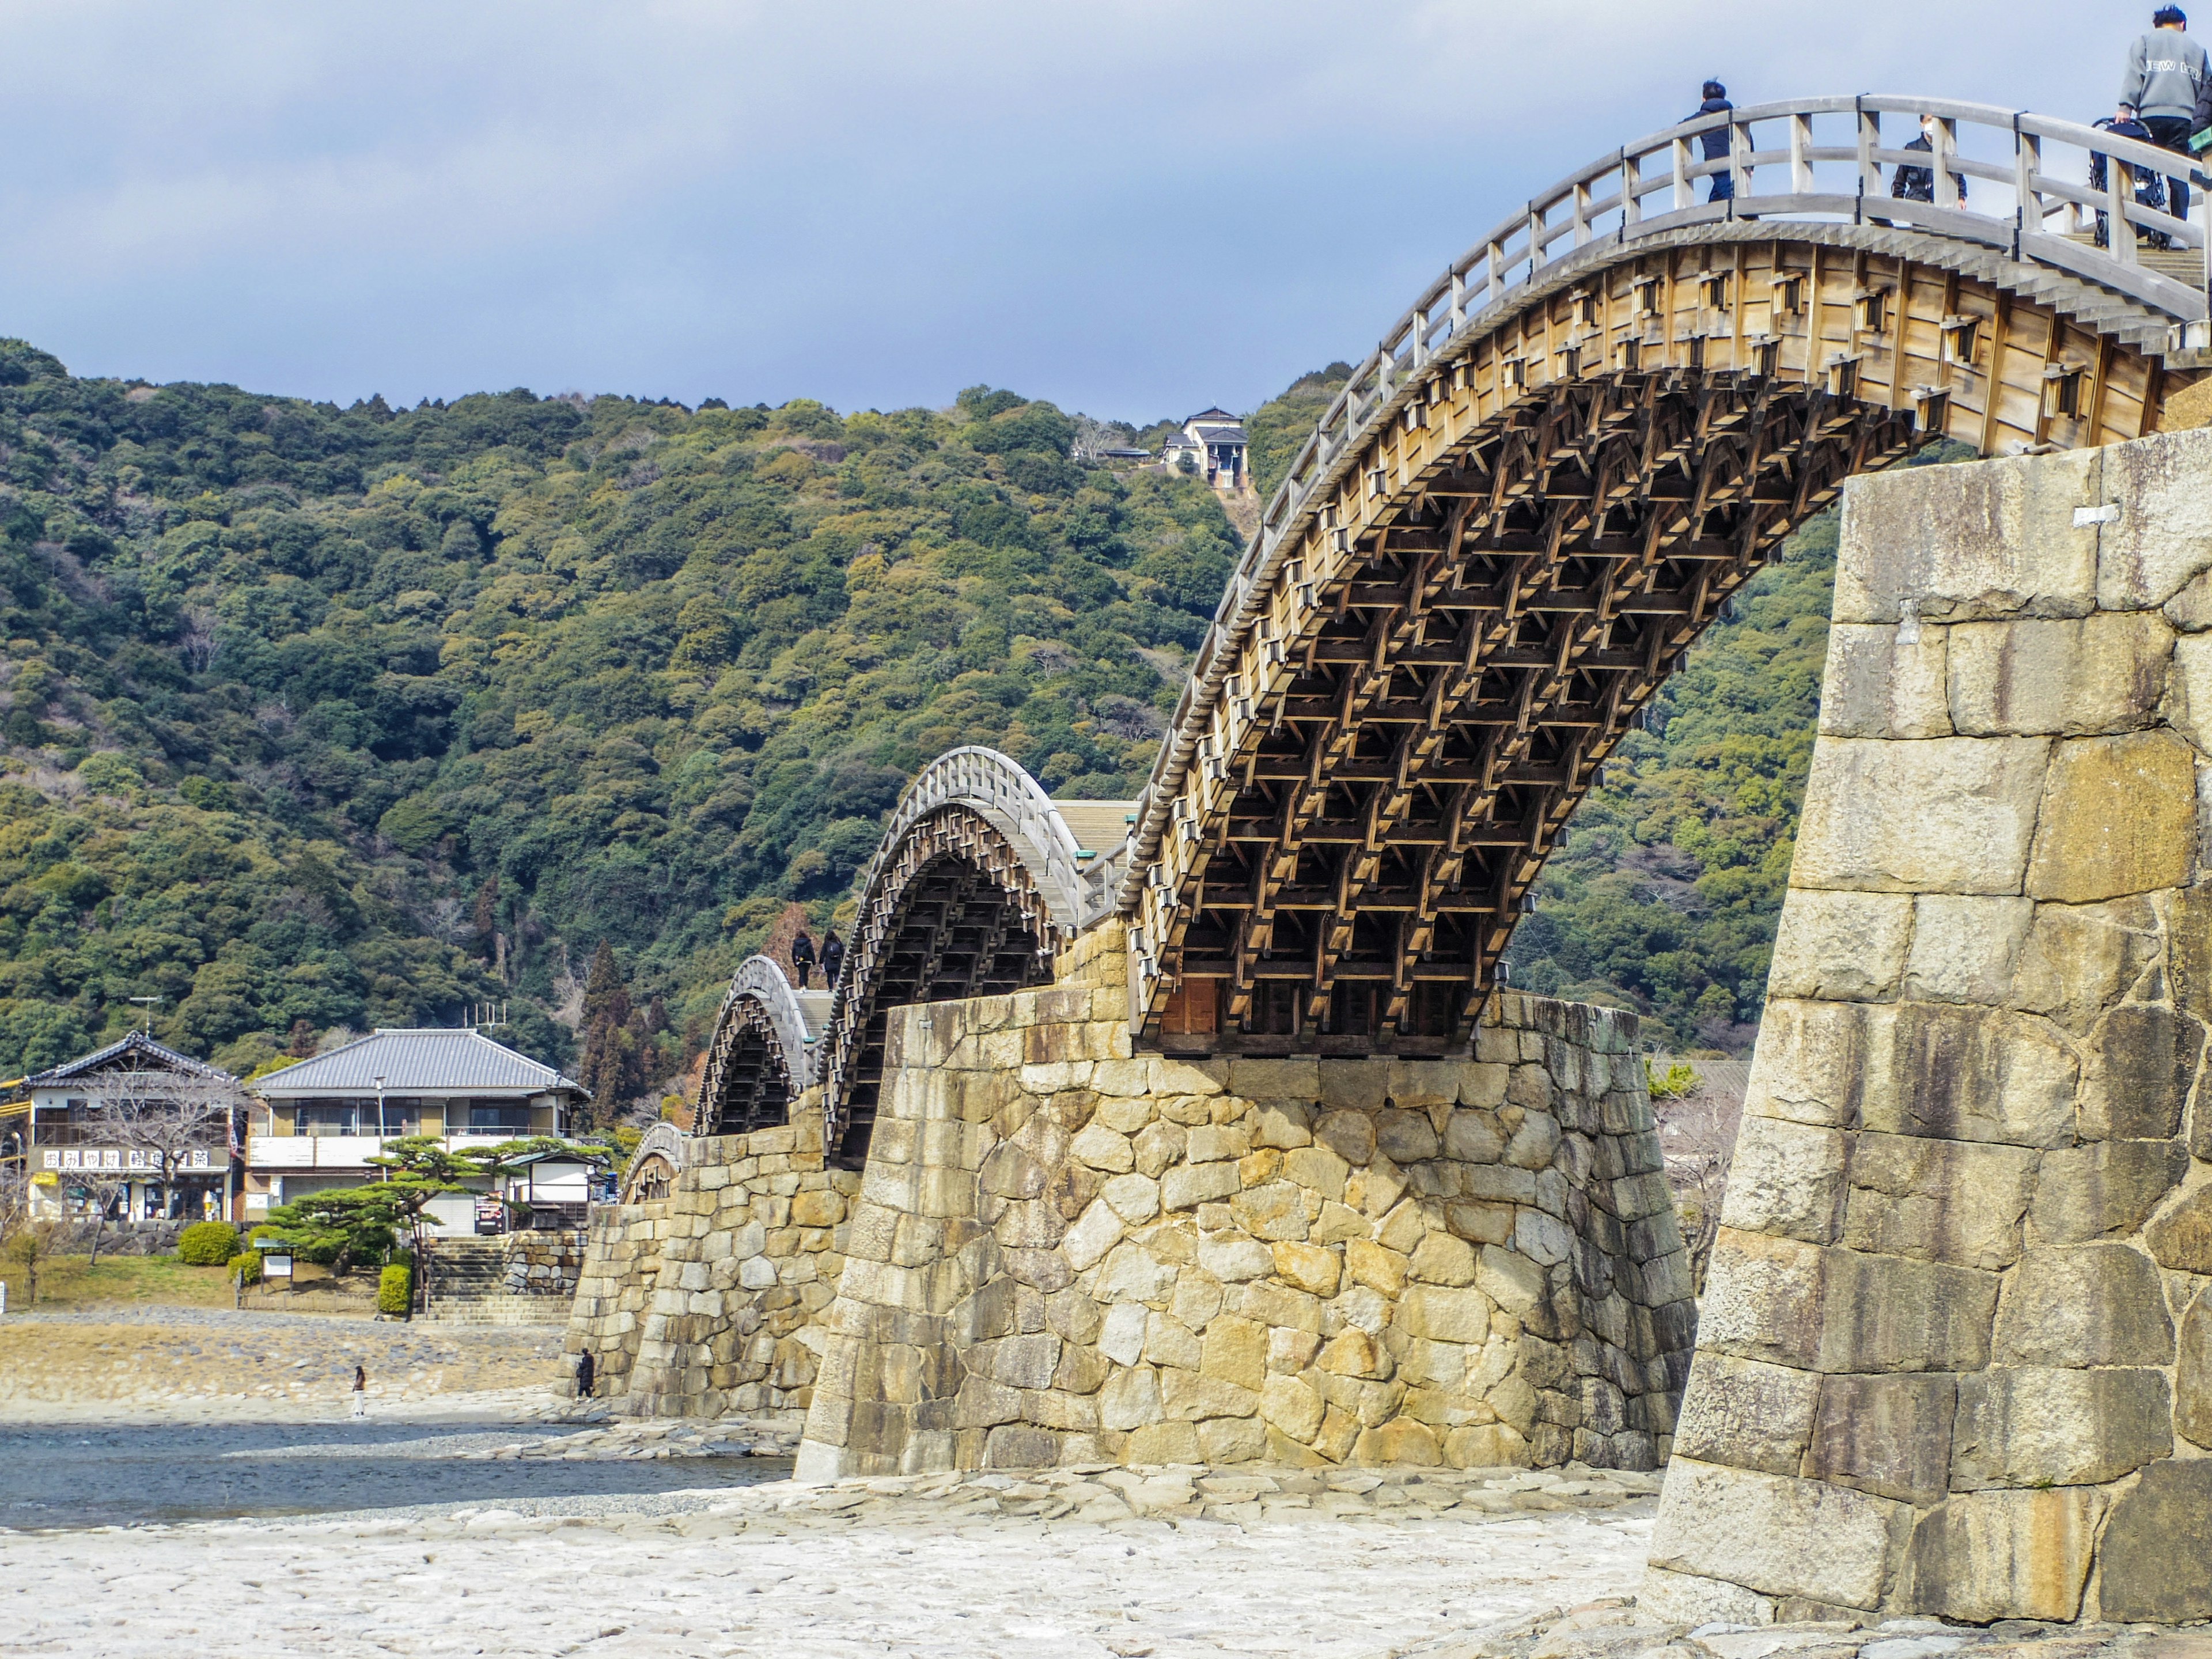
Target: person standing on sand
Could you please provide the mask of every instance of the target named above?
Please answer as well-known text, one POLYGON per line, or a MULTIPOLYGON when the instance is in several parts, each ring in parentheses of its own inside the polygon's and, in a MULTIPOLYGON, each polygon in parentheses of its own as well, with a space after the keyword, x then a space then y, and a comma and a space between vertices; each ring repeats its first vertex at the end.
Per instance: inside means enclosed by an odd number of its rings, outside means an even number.
POLYGON ((364 1366, 357 1364, 352 1386, 352 1417, 358 1419, 366 1418, 366 1377, 364 1366))
POLYGON ((595 1377, 595 1359, 592 1351, 586 1348, 580 1355, 575 1371, 576 1394, 578 1399, 590 1399, 593 1397, 595 1377))

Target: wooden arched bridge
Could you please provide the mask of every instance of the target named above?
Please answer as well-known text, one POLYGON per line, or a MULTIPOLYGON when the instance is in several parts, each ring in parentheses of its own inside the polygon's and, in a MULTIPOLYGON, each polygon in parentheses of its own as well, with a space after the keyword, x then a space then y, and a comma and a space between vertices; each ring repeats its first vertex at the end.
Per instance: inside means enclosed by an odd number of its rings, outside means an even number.
POLYGON ((833 994, 796 996, 764 958, 740 969, 714 1040, 698 1127, 728 1132, 777 1118, 793 1091, 823 1082, 831 1136, 848 1160, 865 1152, 892 1007, 1037 984, 1069 939, 1116 914, 1129 924, 1134 1040, 1170 1052, 1442 1054, 1463 1050, 1538 872, 1601 766, 1688 647, 1796 526, 1832 502, 1845 480, 1948 436, 1989 455, 2102 445, 2157 429, 2166 401, 2201 377, 2207 313, 2203 228, 2136 202, 2136 179, 2185 166, 2177 157, 2064 121, 1937 100, 1860 97, 1760 106, 1686 124, 1599 159, 1496 227, 1425 290, 1352 375, 1269 502, 1200 651, 1144 795, 1136 803, 1054 802, 1009 758, 961 749, 928 766, 902 798, 865 881, 856 936, 833 994), (1921 191, 1894 194, 1899 168, 1918 168, 1921 191), (1726 155, 1705 160, 1705 134, 1724 135, 1726 155))

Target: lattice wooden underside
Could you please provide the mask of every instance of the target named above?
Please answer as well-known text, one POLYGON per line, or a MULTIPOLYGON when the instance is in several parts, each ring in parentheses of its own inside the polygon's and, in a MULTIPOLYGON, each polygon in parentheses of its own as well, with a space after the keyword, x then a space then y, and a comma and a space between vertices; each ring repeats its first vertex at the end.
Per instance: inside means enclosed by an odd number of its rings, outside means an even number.
POLYGON ((883 1073, 887 1015, 894 1007, 1014 990, 1049 979, 1053 956, 1067 940, 1020 856, 997 828, 977 811, 949 805, 914 824, 872 890, 868 909, 859 921, 840 987, 854 1000, 835 1018, 842 1042, 830 1054, 829 1097, 836 1115, 831 1135, 842 1159, 855 1163, 864 1158, 883 1073))
POLYGON ((1170 1051, 1439 1054, 1463 1048, 1531 885, 1600 767, 1686 648, 1796 526, 1832 502, 1850 475, 1892 463, 1941 432, 1990 451, 2116 441, 2155 423, 2160 364, 2042 306, 1948 271, 1855 250, 1778 239, 1641 253, 1553 294, 1453 361, 1425 366, 1426 385, 1347 469, 1282 568, 1212 708, 1137 911, 1139 1038, 1170 1051))
POLYGON ((756 999, 737 1000, 715 1032, 707 1074, 715 1086, 714 1095, 702 1098, 696 1116, 697 1133, 736 1134, 785 1122, 796 1076, 800 1075, 768 1009, 756 999))

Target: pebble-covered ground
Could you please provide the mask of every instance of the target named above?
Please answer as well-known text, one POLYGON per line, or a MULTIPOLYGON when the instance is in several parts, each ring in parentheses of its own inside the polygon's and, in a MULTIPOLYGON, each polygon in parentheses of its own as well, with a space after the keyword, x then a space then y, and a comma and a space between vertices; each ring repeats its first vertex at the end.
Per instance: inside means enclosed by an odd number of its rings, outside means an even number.
POLYGON ((511 1505, 398 1509, 343 1518, 0 1535, 0 1621, 10 1655, 163 1656, 191 1651, 354 1655, 783 1656, 787 1659, 884 1659, 885 1656, 1083 1659, 1274 1654, 1349 1659, 1585 1601, 1617 1588, 1641 1559, 1650 1527, 1650 1479, 1413 1471, 1224 1473, 1170 1468, 925 1477, 805 1488, 787 1483, 529 1516, 511 1505))

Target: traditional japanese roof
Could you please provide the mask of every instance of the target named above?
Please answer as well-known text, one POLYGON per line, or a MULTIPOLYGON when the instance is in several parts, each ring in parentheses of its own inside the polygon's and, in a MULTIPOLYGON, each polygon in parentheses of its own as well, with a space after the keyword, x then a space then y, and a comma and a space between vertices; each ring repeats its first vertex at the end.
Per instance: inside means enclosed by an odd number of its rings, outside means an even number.
POLYGON ((115 1069, 167 1069, 212 1079, 236 1081, 233 1075, 164 1045, 142 1030, 134 1030, 115 1042, 63 1064, 26 1077, 14 1086, 27 1089, 52 1086, 100 1072, 115 1069))
POLYGON ((1227 422, 1232 424, 1240 424, 1240 417, 1218 407, 1212 407, 1191 416, 1185 422, 1186 426, 1203 422, 1227 422))
POLYGON ((1249 441, 1248 435, 1241 425, 1206 430, 1202 435, 1207 443, 1245 444, 1249 441))
POLYGON ((1163 443, 1163 451, 1179 449, 1197 449, 1201 446, 1186 433, 1177 433, 1167 438, 1163 443))
POLYGON ((380 1076, 386 1095, 532 1093, 564 1091, 587 1097, 589 1092, 563 1074, 471 1029, 380 1029, 370 1035, 264 1077, 252 1085, 254 1092, 270 1099, 375 1093, 380 1076))

